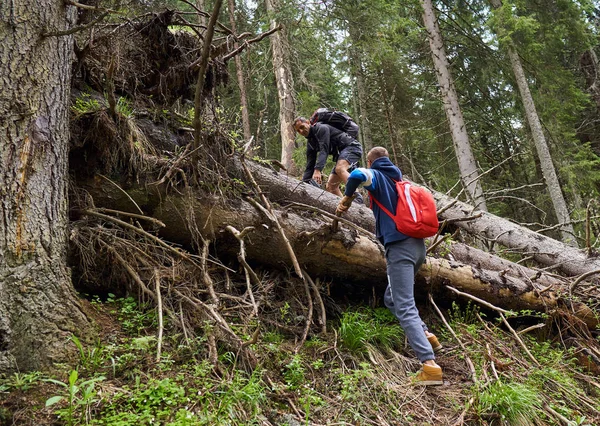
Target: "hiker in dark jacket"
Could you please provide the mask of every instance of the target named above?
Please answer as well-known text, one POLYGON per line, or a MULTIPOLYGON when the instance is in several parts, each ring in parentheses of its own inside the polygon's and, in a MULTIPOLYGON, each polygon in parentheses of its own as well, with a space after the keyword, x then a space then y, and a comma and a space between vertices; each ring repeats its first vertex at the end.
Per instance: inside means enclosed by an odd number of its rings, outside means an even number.
POLYGON ((306 183, 312 179, 320 186, 322 182, 322 171, 325 166, 328 155, 332 155, 336 164, 327 181, 326 190, 341 197, 340 184, 347 181, 351 165, 359 163, 362 156, 362 146, 358 141, 344 132, 328 124, 320 123, 311 124, 305 117, 299 117, 294 120, 294 127, 297 132, 307 138, 307 149, 306 153, 307 163, 302 179, 306 183))
MULTIPOLYGON (((413 380, 413 384, 430 385, 442 384, 442 369, 435 361, 434 351, 443 348, 434 334, 429 333, 426 326, 421 319, 415 303, 414 294, 415 275, 425 260, 426 252, 424 240, 410 237, 399 232, 396 227, 394 220, 383 211, 373 202, 372 207, 376 222, 376 235, 385 248, 385 254, 387 266, 388 284, 384 296, 384 303, 398 319, 412 348, 423 365, 421 370, 413 380)), ((362 186, 389 211, 395 213, 398 200, 395 183, 403 178, 399 168, 390 161, 388 151, 382 147, 374 147, 367 155, 368 169, 359 168, 352 171, 347 182, 344 196, 337 207, 337 213, 341 214, 349 209, 350 201, 358 187, 362 186)))

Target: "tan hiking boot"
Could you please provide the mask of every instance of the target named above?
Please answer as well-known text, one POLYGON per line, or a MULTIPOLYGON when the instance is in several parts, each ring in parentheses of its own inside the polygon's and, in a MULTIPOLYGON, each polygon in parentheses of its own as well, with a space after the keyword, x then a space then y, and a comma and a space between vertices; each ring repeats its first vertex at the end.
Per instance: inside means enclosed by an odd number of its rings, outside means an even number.
POLYGON ((412 382, 413 385, 421 385, 425 386, 432 385, 442 385, 443 381, 442 370, 440 366, 432 366, 425 364, 423 364, 421 369, 413 379, 412 382))
POLYGON ((435 335, 431 334, 427 337, 427 338, 432 347, 433 351, 436 352, 437 352, 443 348, 443 347, 435 335))

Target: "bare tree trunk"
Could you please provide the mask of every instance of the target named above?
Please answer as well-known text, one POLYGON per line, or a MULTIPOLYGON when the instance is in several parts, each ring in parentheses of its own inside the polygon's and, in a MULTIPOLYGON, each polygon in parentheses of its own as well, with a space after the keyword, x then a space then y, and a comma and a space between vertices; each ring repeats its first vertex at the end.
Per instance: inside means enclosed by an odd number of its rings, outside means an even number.
MULTIPOLYGON (((393 156, 393 162, 400 167, 401 170, 405 171, 406 169, 404 162, 399 158, 396 151, 397 143, 394 127, 392 123, 392 113, 391 108, 389 103, 387 94, 385 76, 384 70, 382 69, 379 76, 380 86, 380 91, 382 95, 383 102, 387 125, 389 134, 391 149, 393 156)), ((398 146, 399 149, 402 150, 402 146, 398 146)))
MULTIPOLYGON (((561 236, 563 241, 570 245, 576 246, 577 244, 575 239, 573 227, 570 221, 570 216, 554 166, 548 145, 546 141, 533 98, 531 94, 523 68, 518 54, 514 46, 511 42, 506 42, 507 51, 515 77, 516 82, 522 99, 527 119, 539 158, 542 171, 554 208, 558 223, 561 224, 561 236)), ((492 6, 497 9, 503 6, 501 0, 491 0, 492 6)))
MULTIPOLYGON (((273 64, 278 91, 280 110, 279 115, 282 149, 281 158, 281 162, 290 174, 295 174, 297 168, 293 160, 293 154, 295 147, 295 131, 293 127, 293 122, 295 114, 295 110, 293 81, 289 58, 289 51, 286 38, 285 30, 275 32, 270 36, 273 59, 273 64)), ((273 16, 279 9, 279 5, 278 0, 265 0, 267 11, 272 16, 271 21, 271 28, 275 28, 277 24, 273 16)))
MULTIPOLYGON (((242 64, 241 56, 236 54, 235 58, 236 74, 238 85, 240 92, 240 101, 241 107, 242 123, 244 138, 246 141, 250 140, 251 136, 250 122, 248 108, 247 95, 244 71, 242 64)), ((235 0, 228 0, 230 28, 237 36, 237 32, 235 18, 235 0)), ((239 43, 236 41, 234 44, 234 49, 238 48, 239 43)))
POLYGON ((460 105, 452 77, 449 71, 449 65, 438 23, 431 0, 420 0, 423 10, 423 21, 428 34, 430 47, 444 106, 445 111, 449 124, 459 167, 462 182, 478 209, 487 211, 487 207, 478 173, 478 168, 471 147, 460 105))
POLYGON ((373 146, 372 136, 367 110, 367 92, 365 84, 362 61, 360 59, 356 59, 355 68, 355 73, 358 97, 359 117, 360 127, 362 132, 363 138, 362 142, 366 151, 370 150, 373 146))
POLYGON ((367 105, 367 91, 365 85, 363 63, 360 50, 355 46, 360 44, 358 35, 354 26, 350 24, 349 29, 349 33, 354 46, 351 46, 349 50, 351 70, 356 82, 356 91, 358 102, 358 115, 357 119, 362 137, 361 141, 364 147, 364 151, 367 152, 373 147, 370 125, 368 120, 367 105))
POLYGON ((73 45, 73 35, 60 35, 75 24, 76 7, 64 6, 63 2, 48 0, 17 0, 0 3, 0 79, 3 83, 0 99, 0 187, 1 198, 0 229, 0 372, 23 371, 50 367, 53 362, 66 359, 75 346, 65 344, 72 333, 84 337, 89 324, 82 310, 72 286, 66 259, 68 236, 67 200, 68 112, 73 45))

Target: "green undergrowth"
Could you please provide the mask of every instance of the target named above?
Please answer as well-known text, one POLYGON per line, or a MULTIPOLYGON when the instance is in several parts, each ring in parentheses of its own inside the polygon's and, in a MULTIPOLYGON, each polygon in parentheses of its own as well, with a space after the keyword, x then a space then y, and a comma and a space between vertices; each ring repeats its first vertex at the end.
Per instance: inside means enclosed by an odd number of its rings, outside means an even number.
POLYGON ((296 425, 327 424, 346 425, 387 424, 450 425, 461 419, 463 424, 482 425, 594 425, 600 422, 599 380, 582 368, 573 350, 528 333, 519 336, 532 355, 527 354, 522 347, 498 321, 485 319, 475 306, 453 307, 447 312, 448 323, 461 342, 461 347, 447 328, 432 317, 429 322, 444 346, 437 362, 443 367, 445 385, 426 389, 411 386, 411 379, 420 366, 405 343, 402 330, 387 310, 366 308, 350 309, 329 320, 327 335, 310 336, 298 350, 298 339, 279 330, 262 325, 258 341, 250 346, 258 361, 254 368, 249 368, 231 348, 218 347, 216 363, 209 361, 206 338, 171 334, 167 323, 158 361, 157 312, 149 306, 138 305, 135 299, 110 296, 107 301, 94 301, 93 307, 113 321, 114 330, 85 345, 75 336, 68 344, 76 346, 80 357, 70 365, 57 366, 58 373, 51 377, 39 372, 19 373, 3 378, 0 384, 0 424, 131 425, 296 425), (469 362, 474 366, 476 381, 471 376, 469 362))

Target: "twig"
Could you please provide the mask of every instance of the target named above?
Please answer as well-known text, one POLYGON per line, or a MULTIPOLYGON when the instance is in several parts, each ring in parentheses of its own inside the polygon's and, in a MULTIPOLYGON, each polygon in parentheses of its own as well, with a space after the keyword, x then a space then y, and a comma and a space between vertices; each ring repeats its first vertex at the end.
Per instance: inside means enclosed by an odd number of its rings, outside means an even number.
POLYGON ((297 345, 294 352, 297 353, 301 348, 306 340, 309 331, 312 324, 313 308, 313 303, 308 279, 303 272, 302 277, 303 282, 308 305, 308 310, 305 327, 300 341, 297 345))
POLYGON ((320 309, 321 311, 321 334, 327 334, 326 323, 326 312, 324 304, 317 285, 304 270, 303 272, 308 280, 312 287, 320 309))
POLYGON ((600 273, 600 269, 596 269, 598 270, 590 271, 581 275, 571 284, 569 288, 569 292, 571 293, 579 283, 588 277, 600 273))
POLYGON ((107 177, 101 174, 97 175, 105 179, 111 183, 119 189, 123 194, 129 198, 136 207, 140 213, 141 214, 143 215, 144 213, 137 203, 134 201, 132 197, 117 184, 113 181, 107 177))
POLYGON ((475 384, 478 384, 478 381, 476 371, 474 365, 472 361, 468 355, 466 348, 462 342, 458 337, 439 309, 435 303, 431 294, 429 294, 429 299, 436 311, 438 315, 446 327, 451 333, 455 339, 459 344, 462 348, 465 359, 470 370, 472 379, 475 384))
MULTIPOLYGON (((203 91, 211 46, 214 33, 214 29, 222 3, 222 0, 215 0, 212 14, 211 14, 207 29, 205 33, 201 56, 199 59, 199 66, 194 98, 194 116, 193 120, 194 134, 193 149, 196 150, 200 147, 201 131, 201 124, 200 117, 202 112, 203 100, 203 91)), ((196 154, 194 159, 194 163, 197 163, 198 158, 196 154)))
POLYGON ((292 202, 285 206, 287 207, 296 207, 300 208, 304 210, 309 210, 314 211, 324 216, 332 219, 336 219, 340 222, 358 231, 358 232, 370 237, 375 238, 375 235, 371 232, 342 217, 337 217, 337 216, 326 211, 313 206, 297 202, 292 202))
POLYGON ((206 266, 206 260, 208 256, 209 248, 209 241, 203 238, 202 237, 203 247, 201 261, 201 270, 202 278, 207 287, 213 303, 215 307, 219 307, 219 300, 214 289, 213 281, 208 272, 208 268, 206 266))
POLYGON ((491 349, 489 343, 486 343, 486 348, 488 356, 489 357, 493 374, 497 382, 499 379, 495 366, 494 358, 491 352, 491 349))
POLYGON ((537 329, 545 327, 546 325, 545 323, 541 323, 539 324, 538 324, 531 326, 519 331, 518 334, 524 334, 535 329, 537 329))
POLYGON ((158 329, 157 348, 156 363, 160 362, 162 346, 163 334, 163 316, 162 301, 160 287, 160 277, 158 269, 155 269, 155 283, 157 304, 158 314, 158 329))
POLYGON ((462 426, 464 423, 464 418, 467 412, 472 405, 474 401, 474 397, 471 397, 469 401, 468 401, 460 415, 456 421, 452 426, 462 426))
POLYGON ((103 219, 107 221, 116 223, 122 226, 146 237, 155 242, 170 252, 175 254, 179 257, 182 258, 199 267, 195 261, 184 253, 183 253, 167 244, 159 238, 151 234, 140 228, 118 219, 111 216, 105 215, 92 210, 85 210, 80 213, 87 215, 95 216, 103 219))
POLYGON ((260 281, 257 275, 246 261, 245 256, 245 246, 244 237, 249 231, 256 229, 253 227, 246 227, 240 233, 237 229, 230 225, 225 228, 228 230, 236 237, 240 244, 240 250, 238 254, 238 259, 244 268, 246 280, 247 290, 249 296, 253 307, 253 314, 258 316, 258 307, 255 301, 254 295, 252 289, 250 278, 252 278, 258 286, 260 281))
POLYGON ((104 208, 96 208, 95 210, 99 212, 115 214, 134 218, 142 220, 149 221, 161 227, 166 227, 166 225, 161 221, 152 217, 141 215, 136 214, 123 211, 104 208))
POLYGON ((456 293, 476 301, 480 303, 489 308, 498 312, 503 322, 512 334, 513 334, 517 341, 525 351, 531 360, 538 366, 540 366, 539 362, 535 358, 531 353, 516 331, 512 327, 505 318, 504 313, 510 312, 505 310, 467 293, 461 292, 454 288, 450 286, 445 286, 449 289, 456 293))
MULTIPOLYGON (((261 199, 264 205, 271 215, 273 221, 283 241, 287 251, 291 259, 295 271, 298 276, 303 279, 302 272, 296 256, 290 242, 276 216, 269 201, 262 192, 259 186, 245 162, 244 155, 241 156, 241 163, 245 173, 261 199)), ((248 149, 249 145, 246 149, 248 149)))
POLYGON ((506 313, 511 312, 498 307, 497 307, 486 301, 478 298, 475 296, 460 291, 453 287, 447 285, 446 287, 450 290, 457 294, 471 299, 489 308, 501 313, 506 313))
POLYGON ((547 404, 544 404, 543 408, 547 413, 556 418, 563 424, 566 426, 573 424, 571 421, 553 409, 547 404))
POLYGON ((273 33, 282 29, 282 25, 278 25, 278 26, 267 31, 252 39, 242 42, 239 47, 230 52, 226 54, 222 57, 223 62, 227 62, 230 59, 243 51, 249 44, 260 41, 273 33))
POLYGON ((92 27, 105 18, 110 12, 105 12, 92 21, 85 25, 77 26, 72 28, 68 30, 51 32, 43 34, 43 37, 54 37, 70 35, 79 32, 84 31, 92 27))

